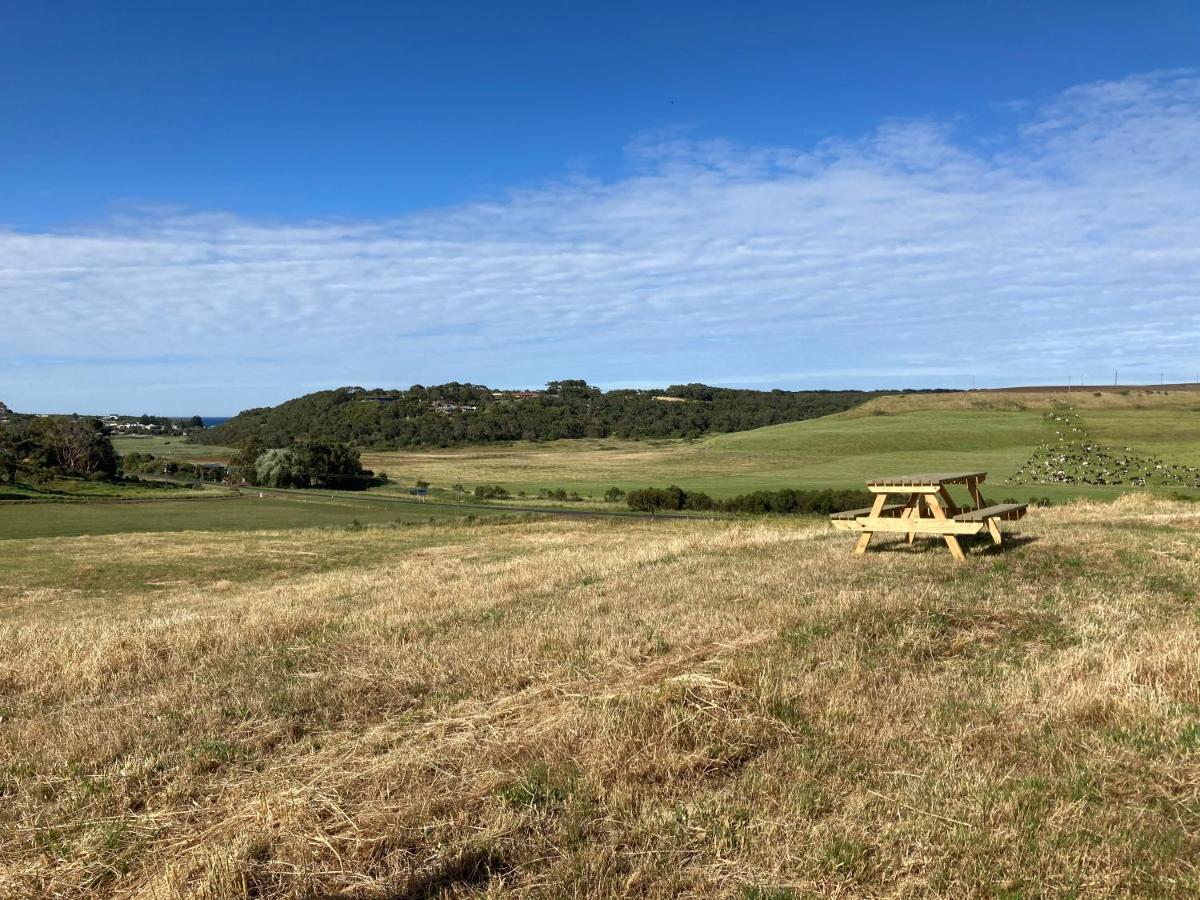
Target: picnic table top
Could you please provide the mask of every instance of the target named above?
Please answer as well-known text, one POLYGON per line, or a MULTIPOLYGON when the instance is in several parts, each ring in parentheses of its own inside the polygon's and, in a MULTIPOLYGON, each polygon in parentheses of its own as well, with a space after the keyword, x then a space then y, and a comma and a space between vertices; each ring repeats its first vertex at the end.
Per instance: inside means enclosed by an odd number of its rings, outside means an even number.
POLYGON ((982 480, 986 477, 986 472, 973 471, 971 472, 931 473, 890 476, 870 479, 866 482, 869 487, 875 487, 894 486, 898 487, 915 486, 938 486, 942 484, 966 482, 971 479, 982 480))

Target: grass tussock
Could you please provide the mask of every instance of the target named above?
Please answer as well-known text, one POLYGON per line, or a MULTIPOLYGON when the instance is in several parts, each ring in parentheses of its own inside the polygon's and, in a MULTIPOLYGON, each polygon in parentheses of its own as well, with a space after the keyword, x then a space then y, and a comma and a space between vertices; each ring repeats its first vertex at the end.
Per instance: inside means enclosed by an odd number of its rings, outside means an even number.
POLYGON ((825 523, 585 521, 223 535, 134 535, 24 543, 45 564, 5 567, 0 593, 0 896, 165 897, 706 896, 1186 896, 1199 892, 1200 824, 1200 510, 1189 504, 1137 498, 1035 511, 1021 523, 1024 540, 1003 554, 976 548, 966 565, 954 565, 943 546, 882 541, 862 560, 825 523))

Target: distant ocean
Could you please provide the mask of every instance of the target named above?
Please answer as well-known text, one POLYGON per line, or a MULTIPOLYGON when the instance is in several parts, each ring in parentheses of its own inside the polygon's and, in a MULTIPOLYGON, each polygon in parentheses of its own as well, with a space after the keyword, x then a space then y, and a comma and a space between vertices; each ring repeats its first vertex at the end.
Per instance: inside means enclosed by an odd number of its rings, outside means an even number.
POLYGON ((229 416, 205 416, 201 415, 201 418, 207 427, 212 427, 223 424, 233 418, 229 416))

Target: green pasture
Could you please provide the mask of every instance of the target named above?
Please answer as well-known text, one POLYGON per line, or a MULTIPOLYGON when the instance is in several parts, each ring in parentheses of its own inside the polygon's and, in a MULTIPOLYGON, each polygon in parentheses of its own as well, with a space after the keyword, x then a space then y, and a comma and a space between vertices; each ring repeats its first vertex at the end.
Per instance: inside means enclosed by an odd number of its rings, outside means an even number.
POLYGON ((113 445, 119 454, 141 453, 188 462, 225 462, 237 451, 232 448, 212 445, 189 444, 183 436, 117 435, 112 438, 113 445))
POLYGON ((1135 452, 1176 464, 1200 466, 1200 408, 1191 410, 1143 409, 1119 411, 1080 411, 1081 419, 1091 438, 1101 444, 1122 449, 1129 447, 1135 452))
MULTIPOLYGON (((363 494, 302 493, 220 499, 220 486, 205 490, 204 495, 165 486, 118 486, 90 483, 8 488, 8 499, 159 499, 142 503, 79 503, 0 504, 0 538, 166 531, 258 530, 411 521, 460 517, 474 511, 389 502, 383 498, 407 494, 416 480, 430 481, 434 498, 467 499, 476 484, 502 484, 513 494, 512 505, 532 502, 541 488, 574 491, 596 502, 611 485, 628 489, 674 484, 722 498, 759 490, 859 488, 870 477, 925 471, 978 470, 989 472, 984 494, 989 500, 1047 498, 1056 503, 1075 498, 1115 499, 1128 488, 1073 485, 1007 485, 1004 479, 1019 468, 1040 442, 1054 438, 1043 410, 1014 408, 1009 404, 999 408, 922 408, 909 412, 881 409, 854 412, 697 440, 629 441, 602 439, 363 454, 366 466, 388 473, 394 484, 363 494), (464 485, 466 496, 449 490, 454 484, 464 485)), ((1094 442, 1178 464, 1200 465, 1200 410, 1177 404, 1171 407, 1080 408, 1080 420, 1094 442)), ((192 460, 224 457, 229 449, 189 445, 176 437, 122 437, 115 439, 120 452, 146 452, 192 460)), ((594 502, 573 507, 608 506, 594 502)))
MULTIPOLYGON (((1006 485, 1003 480, 1021 466, 1040 442, 1054 437, 1042 410, 1000 409, 924 409, 912 412, 852 413, 716 436, 693 442, 667 441, 644 442, 601 440, 463 448, 450 450, 371 454, 367 463, 404 485, 419 477, 442 489, 459 482, 469 490, 476 484, 500 483, 513 492, 535 496, 540 488, 562 488, 597 498, 610 486, 632 488, 673 484, 721 498, 758 490, 858 488, 870 477, 913 472, 975 470, 989 472, 985 493, 989 499, 1047 497, 1056 502, 1078 497, 1113 500, 1127 489, 1078 485, 1006 485)), ((1200 411, 1177 409, 1082 410, 1081 419, 1096 441, 1185 464, 1200 463, 1200 411)))
POLYGON ((351 526, 356 521, 362 524, 418 523, 460 519, 469 514, 490 515, 491 510, 458 510, 358 498, 283 497, 270 495, 259 499, 258 495, 135 502, 55 503, 0 503, 0 539, 11 539, 147 532, 271 530, 319 526, 351 526))
MULTIPOLYGON (((141 499, 177 497, 181 498, 201 493, 185 485, 148 481, 131 483, 127 482, 94 481, 80 478, 55 478, 42 483, 24 482, 0 484, 0 501, 13 500, 30 500, 56 502, 68 502, 119 499, 141 499)), ((225 492, 225 487, 218 485, 205 485, 204 490, 208 492, 225 492)))

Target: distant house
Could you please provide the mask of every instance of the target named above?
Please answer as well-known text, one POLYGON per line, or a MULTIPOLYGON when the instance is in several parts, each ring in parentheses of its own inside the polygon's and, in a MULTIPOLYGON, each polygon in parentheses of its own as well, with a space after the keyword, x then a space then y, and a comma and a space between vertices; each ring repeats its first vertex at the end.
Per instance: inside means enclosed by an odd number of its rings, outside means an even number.
POLYGON ((494 391, 492 395, 494 399, 530 399, 541 395, 544 392, 538 391, 521 390, 517 391, 494 391))
POLYGON ((432 408, 439 413, 448 414, 455 412, 473 411, 477 411, 477 406, 471 405, 454 404, 444 401, 433 401, 432 408))

